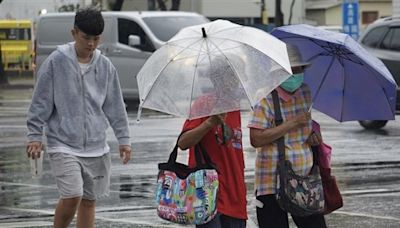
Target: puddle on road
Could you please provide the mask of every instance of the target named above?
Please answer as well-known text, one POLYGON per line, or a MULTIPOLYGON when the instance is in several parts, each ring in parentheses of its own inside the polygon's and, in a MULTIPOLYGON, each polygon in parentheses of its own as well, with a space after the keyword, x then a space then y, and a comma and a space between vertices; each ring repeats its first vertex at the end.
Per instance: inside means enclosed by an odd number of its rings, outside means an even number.
MULTIPOLYGON (((167 141, 152 144, 146 143, 139 143, 135 144, 135 150, 134 159, 127 165, 122 165, 119 155, 115 150, 118 146, 114 143, 109 143, 112 150, 112 169, 110 191, 111 189, 110 197, 98 200, 99 205, 105 206, 106 205, 112 206, 116 205, 123 206, 141 206, 154 207, 154 193, 156 185, 156 177, 158 172, 157 165, 160 162, 166 162, 170 151, 164 149, 170 147, 171 142, 167 141), (153 151, 163 151, 162 153, 153 151)), ((58 195, 56 186, 47 155, 45 154, 43 165, 43 176, 38 179, 32 179, 30 172, 30 165, 26 156, 25 147, 16 147, 12 148, 0 148, 0 206, 27 208, 45 208, 49 209, 54 208, 58 200, 58 195)))

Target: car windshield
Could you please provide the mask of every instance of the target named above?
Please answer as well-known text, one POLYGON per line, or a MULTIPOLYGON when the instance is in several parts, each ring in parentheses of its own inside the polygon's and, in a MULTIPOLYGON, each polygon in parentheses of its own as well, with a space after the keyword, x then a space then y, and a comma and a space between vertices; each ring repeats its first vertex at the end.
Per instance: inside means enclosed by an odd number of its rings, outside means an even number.
POLYGON ((167 41, 171 38, 181 29, 188 26, 196 25, 206 23, 209 21, 205 17, 199 16, 166 16, 164 17, 149 17, 143 18, 144 21, 157 38, 162 41, 167 41))

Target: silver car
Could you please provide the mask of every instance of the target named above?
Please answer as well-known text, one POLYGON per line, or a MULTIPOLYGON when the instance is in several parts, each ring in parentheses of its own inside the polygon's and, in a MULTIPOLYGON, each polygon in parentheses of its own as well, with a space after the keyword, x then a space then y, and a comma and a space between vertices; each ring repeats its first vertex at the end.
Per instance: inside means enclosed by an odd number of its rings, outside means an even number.
MULTIPOLYGON (((114 65, 118 72, 124 100, 136 100, 139 98, 136 77, 137 74, 147 59, 154 51, 160 47, 181 29, 188 26, 202 24, 209 21, 207 18, 199 14, 190 12, 165 12, 151 11, 147 12, 131 11, 121 11, 116 12, 102 12, 105 22, 104 32, 101 37, 101 43, 98 47, 104 55, 108 57, 114 65)), ((71 33, 75 13, 70 12, 68 13, 52 13, 41 15, 36 22, 35 45, 35 63, 38 69, 51 52, 55 50, 57 46, 73 40, 71 33)))

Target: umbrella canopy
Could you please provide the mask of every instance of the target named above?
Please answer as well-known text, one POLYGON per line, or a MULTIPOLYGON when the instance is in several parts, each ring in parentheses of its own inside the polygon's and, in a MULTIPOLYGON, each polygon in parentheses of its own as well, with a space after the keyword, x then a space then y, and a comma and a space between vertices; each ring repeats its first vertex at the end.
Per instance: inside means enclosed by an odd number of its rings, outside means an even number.
POLYGON ((300 50, 303 60, 312 64, 305 72, 305 83, 309 85, 313 95, 313 107, 318 110, 339 121, 362 120, 385 120, 394 119, 395 112, 396 92, 397 85, 391 74, 382 62, 377 58, 371 55, 354 40, 346 34, 328 31, 308 25, 301 24, 280 27, 273 30, 271 34, 285 42, 296 45, 300 50))
POLYGON ((208 23, 184 28, 151 56, 143 66, 137 77, 140 98, 139 117, 141 108, 147 108, 191 119, 242 109, 252 107, 261 96, 267 94, 291 75, 291 70, 285 43, 263 31, 258 29, 239 25, 223 20, 218 20, 208 23))

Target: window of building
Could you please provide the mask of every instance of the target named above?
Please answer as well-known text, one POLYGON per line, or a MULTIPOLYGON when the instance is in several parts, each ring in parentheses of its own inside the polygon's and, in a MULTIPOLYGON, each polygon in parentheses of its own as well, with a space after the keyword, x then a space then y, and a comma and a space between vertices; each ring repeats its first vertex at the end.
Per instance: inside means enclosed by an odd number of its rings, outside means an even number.
POLYGON ((378 11, 363 11, 362 14, 362 24, 369 24, 373 22, 378 19, 378 11))

